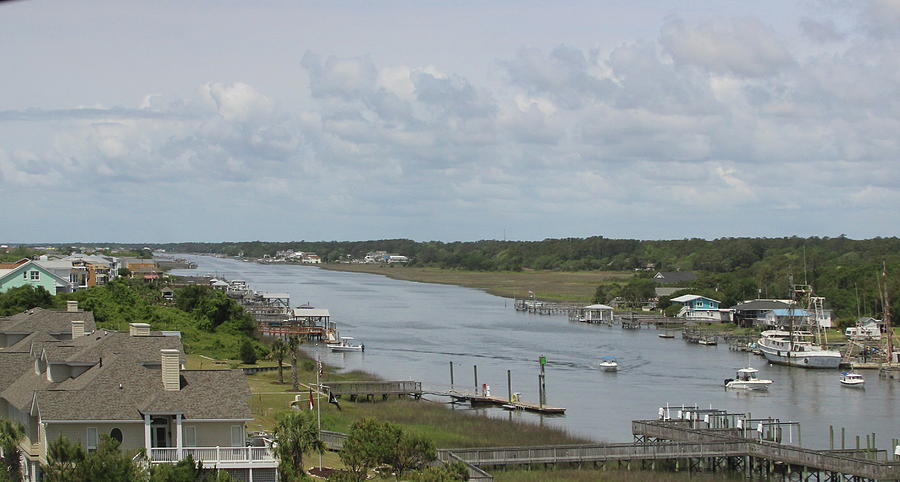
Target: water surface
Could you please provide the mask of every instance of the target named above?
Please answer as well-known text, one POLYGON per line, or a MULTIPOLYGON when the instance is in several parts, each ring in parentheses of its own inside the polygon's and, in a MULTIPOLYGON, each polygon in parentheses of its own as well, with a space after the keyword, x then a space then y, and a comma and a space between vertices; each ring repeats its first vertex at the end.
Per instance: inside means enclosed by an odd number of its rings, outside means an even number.
POLYGON ((176 270, 174 274, 196 275, 209 273, 231 279, 245 279, 254 290, 289 293, 294 306, 308 302, 317 307, 328 308, 342 335, 355 337, 366 345, 365 353, 335 354, 321 350, 323 360, 338 367, 368 371, 389 379, 416 379, 431 387, 450 387, 450 361, 454 364, 455 386, 474 389, 473 365, 477 365, 479 384, 488 383, 494 395, 507 396, 507 370, 511 370, 512 389, 531 401, 538 401, 538 356, 546 355, 548 405, 567 407, 566 416, 551 417, 528 413, 511 414, 495 408, 477 410, 489 416, 507 417, 561 427, 577 435, 600 441, 631 442, 630 420, 655 417, 661 404, 696 404, 739 412, 751 412, 754 418, 770 416, 801 423, 803 447, 828 448, 828 424, 834 424, 838 446, 840 427, 847 427, 847 445, 855 444, 854 435, 876 432, 879 447, 886 448, 891 438, 900 438, 900 407, 897 403, 899 381, 879 378, 876 371, 865 372, 866 389, 841 387, 837 370, 810 370, 768 365, 763 358, 729 350, 725 345, 707 347, 686 343, 680 339, 660 339, 654 329, 631 330, 569 322, 565 316, 542 316, 515 312, 510 300, 465 287, 394 280, 378 275, 330 271, 308 266, 259 264, 202 256, 185 256, 198 264, 197 270, 176 270), (723 390, 723 380, 749 363, 760 370, 760 376, 774 381, 769 393, 748 393, 723 390), (605 355, 617 356, 621 367, 616 374, 597 369, 598 358, 605 355))

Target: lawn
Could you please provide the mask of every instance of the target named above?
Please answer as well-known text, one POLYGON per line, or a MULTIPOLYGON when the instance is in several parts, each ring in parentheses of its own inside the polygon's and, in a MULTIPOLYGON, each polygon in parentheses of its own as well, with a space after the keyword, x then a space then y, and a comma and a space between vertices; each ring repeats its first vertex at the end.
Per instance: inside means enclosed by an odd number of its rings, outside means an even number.
POLYGON ((600 284, 612 282, 626 282, 635 275, 631 271, 588 271, 570 272, 537 270, 509 271, 472 271, 390 265, 360 264, 328 264, 320 266, 324 269, 351 272, 378 274, 401 280, 456 285, 480 289, 495 295, 510 298, 524 298, 529 296, 529 291, 533 291, 536 298, 544 300, 586 303, 591 301, 596 288, 600 284))

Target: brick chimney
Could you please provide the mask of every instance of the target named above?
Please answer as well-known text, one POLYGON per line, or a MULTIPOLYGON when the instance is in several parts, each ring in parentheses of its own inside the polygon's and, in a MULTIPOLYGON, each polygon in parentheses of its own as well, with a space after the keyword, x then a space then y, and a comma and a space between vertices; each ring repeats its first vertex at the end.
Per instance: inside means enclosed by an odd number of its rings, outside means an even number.
POLYGON ((130 331, 130 336, 150 336, 150 325, 146 323, 129 323, 130 331))
POLYGON ((67 301, 67 312, 78 312, 78 301, 76 300, 69 300, 71 301, 67 301))
POLYGON ((73 320, 71 323, 71 334, 73 340, 80 337, 85 336, 84 321, 77 321, 73 320))
POLYGON ((161 349, 161 367, 163 386, 166 391, 180 391, 180 352, 176 349, 161 349))

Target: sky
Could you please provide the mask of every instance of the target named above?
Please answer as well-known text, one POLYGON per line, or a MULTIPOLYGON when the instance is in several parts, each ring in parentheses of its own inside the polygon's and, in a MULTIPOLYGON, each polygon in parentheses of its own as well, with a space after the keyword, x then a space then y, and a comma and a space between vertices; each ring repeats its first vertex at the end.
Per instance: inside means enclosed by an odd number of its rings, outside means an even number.
POLYGON ((401 238, 448 241, 490 239, 532 240, 592 236, 646 239, 713 238, 735 236, 896 236, 900 211, 900 0, 538 1, 256 1, 210 0, 149 2, 21 0, 0 5, 0 242, 121 242, 347 240, 401 238))

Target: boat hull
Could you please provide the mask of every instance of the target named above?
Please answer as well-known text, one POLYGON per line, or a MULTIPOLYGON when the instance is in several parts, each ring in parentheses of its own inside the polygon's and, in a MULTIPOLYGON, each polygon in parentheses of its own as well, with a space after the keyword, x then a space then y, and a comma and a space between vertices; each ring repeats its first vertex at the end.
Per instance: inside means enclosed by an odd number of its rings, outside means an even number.
POLYGON ((758 346, 763 355, 770 363, 782 365, 806 368, 838 369, 841 362, 841 355, 837 352, 822 351, 804 352, 795 352, 775 349, 760 343, 758 346))
POLYGON ((843 386, 850 387, 863 387, 865 382, 863 381, 847 381, 841 380, 840 382, 843 386))
POLYGON ((747 390, 762 391, 767 391, 771 384, 771 380, 767 383, 762 381, 753 382, 749 382, 733 381, 726 384, 726 388, 731 389, 747 390))

